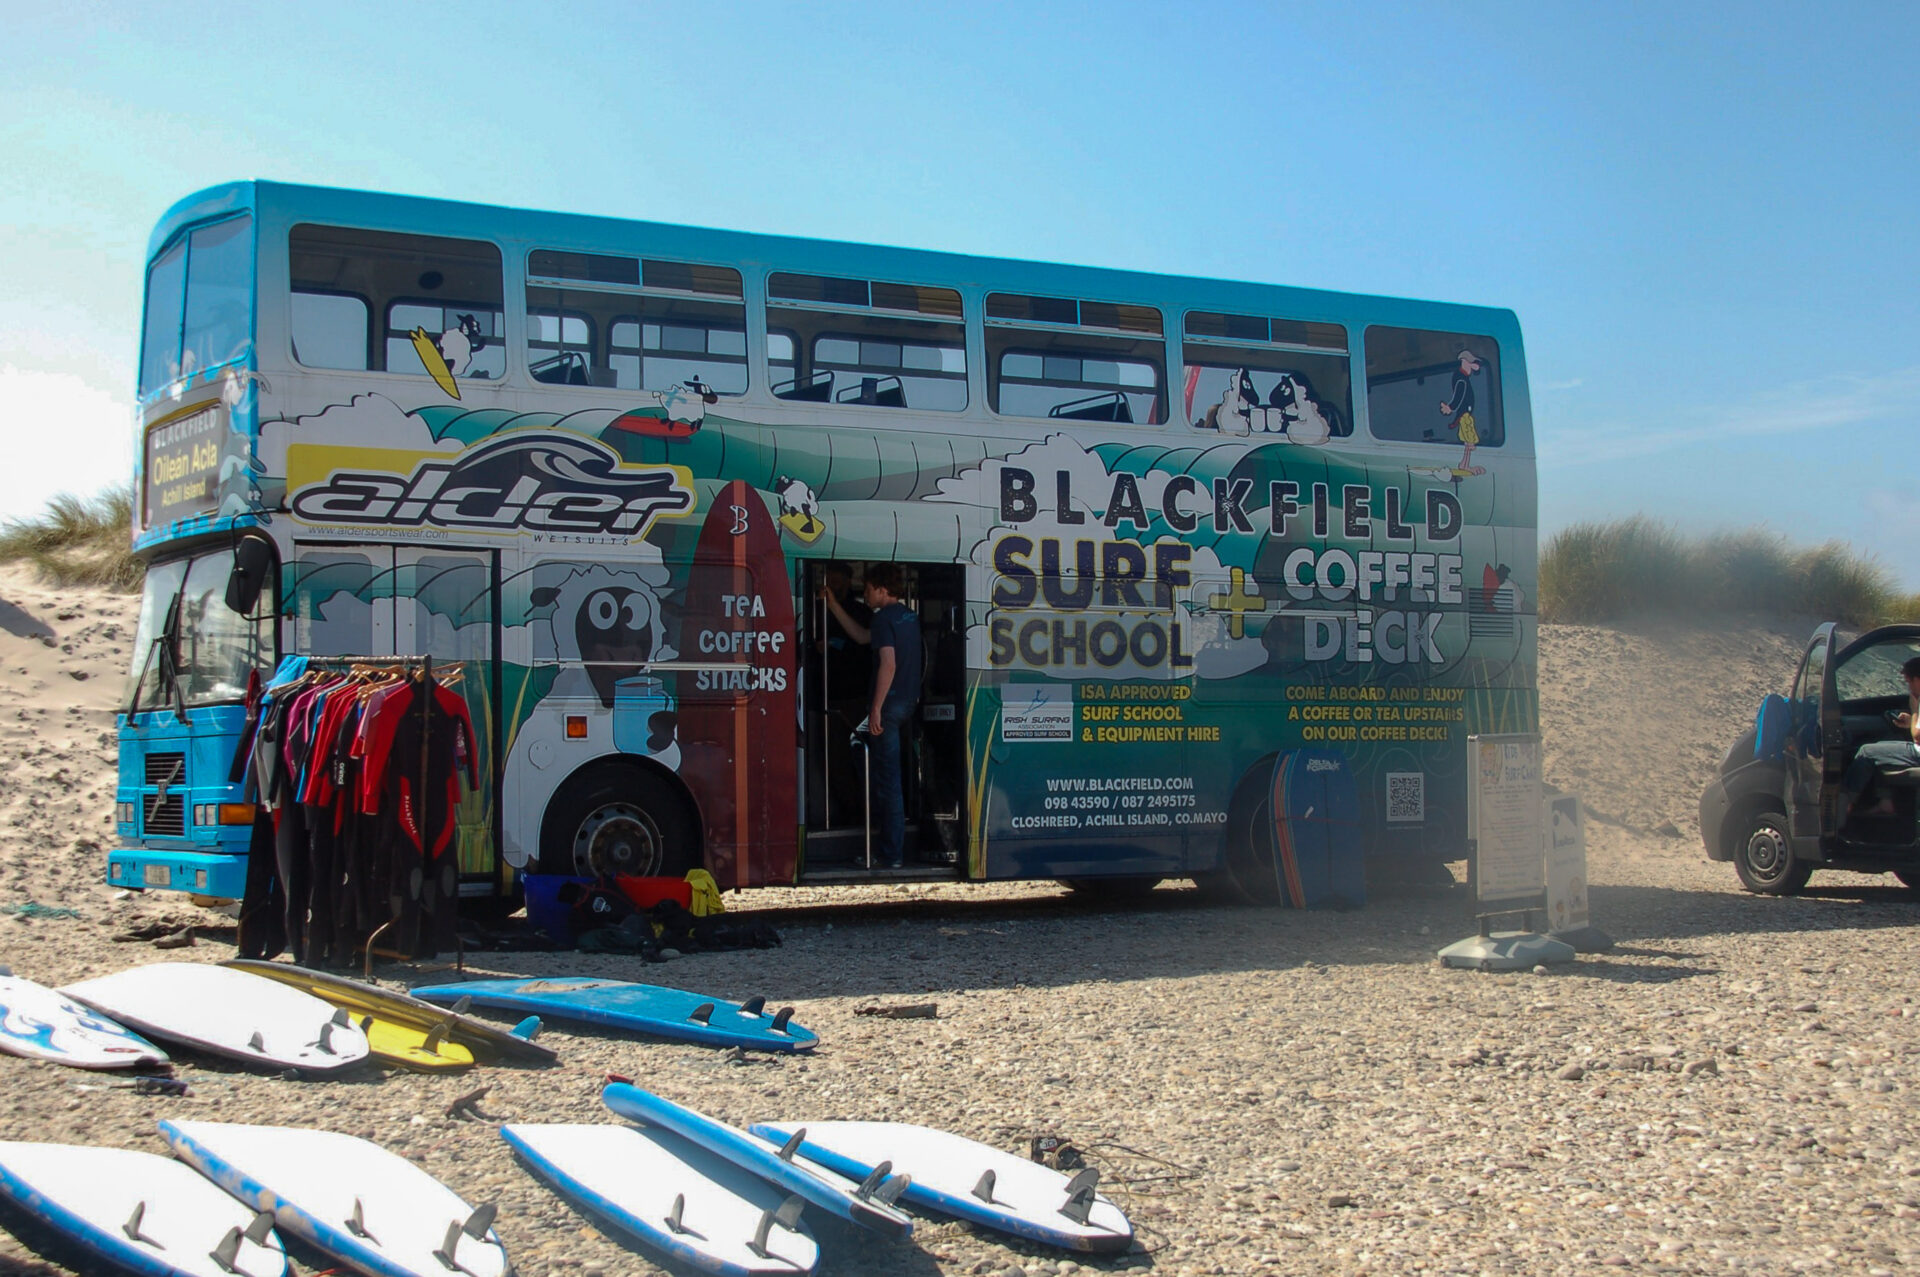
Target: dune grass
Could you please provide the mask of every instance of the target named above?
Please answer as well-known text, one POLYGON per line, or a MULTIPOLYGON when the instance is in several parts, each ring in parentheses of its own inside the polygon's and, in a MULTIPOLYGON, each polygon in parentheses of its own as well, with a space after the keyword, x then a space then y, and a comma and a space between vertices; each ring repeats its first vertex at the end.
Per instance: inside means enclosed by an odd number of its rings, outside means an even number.
POLYGON ((131 488, 111 488, 90 499, 64 494, 54 497, 40 516, 0 523, 0 562, 24 562, 35 568, 44 579, 57 586, 97 586, 130 593, 140 589, 145 566, 129 550, 133 496, 131 488))
POLYGON ((1684 616, 1758 611, 1828 619, 1861 626, 1920 617, 1920 599, 1899 590, 1891 573, 1878 560, 1836 540, 1812 547, 1796 546, 1779 533, 1758 528, 1688 538, 1669 525, 1638 514, 1629 518, 1576 524, 1551 537, 1540 555, 1540 613, 1543 621, 1598 622, 1651 614, 1684 616))

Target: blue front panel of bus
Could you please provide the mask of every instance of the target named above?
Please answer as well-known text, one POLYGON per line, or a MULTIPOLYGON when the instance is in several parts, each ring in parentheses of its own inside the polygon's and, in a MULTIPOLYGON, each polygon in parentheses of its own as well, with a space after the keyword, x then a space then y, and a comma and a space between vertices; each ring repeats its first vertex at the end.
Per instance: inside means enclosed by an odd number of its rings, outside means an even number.
POLYGON ((116 790, 117 833, 122 846, 109 855, 108 882, 116 887, 173 889, 237 899, 242 893, 251 825, 219 823, 219 805, 244 802, 243 786, 227 779, 246 714, 242 705, 226 705, 188 709, 184 723, 170 710, 146 711, 119 719, 119 775, 116 790))

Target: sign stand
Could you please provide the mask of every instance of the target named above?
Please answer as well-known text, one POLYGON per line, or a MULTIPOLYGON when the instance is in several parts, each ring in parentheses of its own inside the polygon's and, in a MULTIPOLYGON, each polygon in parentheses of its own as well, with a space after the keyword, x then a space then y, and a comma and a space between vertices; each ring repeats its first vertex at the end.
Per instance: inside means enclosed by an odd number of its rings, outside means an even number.
POLYGON ((1468 736, 1468 853, 1477 909, 1478 933, 1446 947, 1439 954, 1444 965, 1486 971, 1527 969, 1537 965, 1573 961, 1576 951, 1568 944, 1533 931, 1533 914, 1547 911, 1546 816, 1540 784, 1540 738, 1536 735, 1505 734, 1468 736), (1493 919, 1519 916, 1521 929, 1494 932, 1493 919))
POLYGON ((1612 937, 1592 925, 1589 913, 1588 883, 1581 804, 1576 795, 1566 794, 1547 786, 1546 809, 1546 869, 1548 926, 1550 934, 1582 953, 1604 952, 1614 946, 1612 937))

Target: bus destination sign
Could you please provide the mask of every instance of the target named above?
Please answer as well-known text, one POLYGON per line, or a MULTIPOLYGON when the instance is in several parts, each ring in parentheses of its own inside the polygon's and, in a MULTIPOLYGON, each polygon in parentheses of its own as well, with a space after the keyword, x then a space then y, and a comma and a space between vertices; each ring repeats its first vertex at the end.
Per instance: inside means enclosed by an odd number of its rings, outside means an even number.
POLYGON ((225 432, 223 407, 216 401, 186 415, 172 418, 148 430, 145 443, 143 528, 151 528, 212 511, 219 501, 218 481, 222 457, 222 440, 225 432))

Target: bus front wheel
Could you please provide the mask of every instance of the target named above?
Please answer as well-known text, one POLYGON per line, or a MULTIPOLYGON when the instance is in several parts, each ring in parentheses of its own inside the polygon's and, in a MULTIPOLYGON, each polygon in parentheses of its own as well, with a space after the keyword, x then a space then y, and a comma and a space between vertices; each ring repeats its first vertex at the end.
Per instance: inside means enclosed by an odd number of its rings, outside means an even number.
POLYGON ((565 782, 550 801, 542 824, 540 867, 543 873, 588 877, 616 875, 681 877, 697 863, 697 826, 686 803, 667 780, 645 768, 613 759, 588 765, 565 782))

